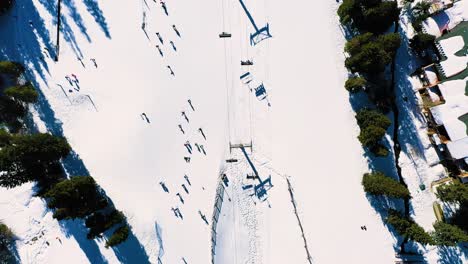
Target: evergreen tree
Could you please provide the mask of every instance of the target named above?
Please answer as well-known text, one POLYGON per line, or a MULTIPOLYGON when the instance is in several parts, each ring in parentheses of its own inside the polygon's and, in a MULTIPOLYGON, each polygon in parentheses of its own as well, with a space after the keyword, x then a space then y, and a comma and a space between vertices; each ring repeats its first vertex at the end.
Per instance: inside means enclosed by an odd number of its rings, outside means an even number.
POLYGON ((118 228, 109 239, 106 243, 106 248, 115 246, 123 242, 128 238, 130 231, 130 230, 127 224, 123 226, 118 228))
POLYGON ((468 220, 467 222, 468 216, 468 203, 464 202, 466 203, 461 204, 459 208, 453 215, 450 220, 450 223, 455 225, 459 227, 467 233, 468 233, 468 220))
POLYGON ((398 8, 396 2, 391 1, 373 0, 344 0, 338 9, 338 13, 341 23, 345 25, 351 25, 360 31, 363 32, 367 31, 375 33, 381 33, 386 31, 394 22, 398 20, 400 10, 398 8))
POLYGON ((468 186, 458 181, 454 181, 454 182, 450 184, 446 184, 442 185, 437 188, 437 192, 436 194, 438 198, 444 202, 453 203, 468 203, 468 186))
POLYGON ((83 218, 99 210, 104 208, 109 204, 100 192, 99 188, 92 177, 84 176, 75 176, 68 180, 64 180, 58 183, 45 193, 44 197, 49 199, 47 207, 57 209, 54 213, 53 217, 59 220, 66 219, 83 218))
POLYGON ((2 148, 6 146, 11 144, 12 137, 8 132, 3 129, 0 129, 0 148, 2 148))
POLYGON ((424 19, 428 17, 430 15, 429 12, 431 5, 432 4, 428 1, 423 0, 415 4, 413 8, 412 9, 413 16, 416 18, 424 17, 424 19))
POLYGON ((359 127, 363 128, 371 126, 374 126, 379 127, 385 130, 387 130, 390 125, 391 125, 391 120, 387 117, 379 112, 375 110, 367 109, 363 109, 359 111, 358 111, 356 115, 356 117, 359 127))
POLYGON ((454 246, 459 243, 466 242, 468 242, 468 234, 456 226, 441 222, 437 221, 434 225, 435 230, 434 233, 435 240, 438 245, 449 246, 454 246))
POLYGON ((51 167, 57 163, 60 159, 65 157, 69 153, 71 148, 66 139, 60 137, 56 137, 49 134, 35 134, 33 135, 16 135, 12 136, 10 144, 0 149, 0 171, 4 172, 0 176, 0 186, 11 188, 20 185, 29 181, 39 181, 47 179, 48 173, 51 167))
POLYGON ((19 120, 23 118, 27 114, 25 107, 21 104, 17 102, 6 96, 0 95, 0 123, 3 123, 7 125, 10 131, 15 133, 23 126, 19 120))
MULTIPOLYGON (((0 74, 6 74, 11 75, 16 78, 20 76, 24 71, 25 70, 22 64, 18 63, 19 62, 7 61, 0 61, 0 74)), ((3 2, 4 0, 0 1, 3 2)))
POLYGON ((410 193, 408 189, 404 185, 393 179, 385 175, 381 172, 375 172, 369 173, 364 174, 362 181, 362 185, 364 186, 364 190, 368 193, 375 195, 383 195, 394 198, 410 198, 410 193))
POLYGON ((352 93, 355 93, 361 91, 366 85, 367 81, 362 77, 352 77, 348 79, 347 79, 345 83, 345 89, 352 93))
POLYGON ((87 218, 85 223, 86 227, 90 228, 88 235, 87 234, 88 239, 93 239, 112 227, 117 224, 124 222, 126 218, 122 212, 114 209, 111 213, 107 214, 102 214, 104 213, 97 212, 93 214, 87 218))
POLYGON ((433 238, 421 227, 411 219, 406 218, 402 216, 399 212, 394 210, 390 210, 387 219, 386 217, 386 222, 395 228, 396 231, 402 236, 419 243, 423 245, 434 245, 435 243, 433 238))
POLYGON ((4 93, 5 95, 23 103, 33 103, 37 102, 38 97, 38 93, 37 92, 30 82, 27 83, 27 84, 19 86, 15 86, 5 89, 4 93))
POLYGON ((398 21, 400 11, 397 5, 397 1, 382 1, 381 3, 371 8, 366 9, 364 12, 364 22, 362 26, 365 30, 375 33, 382 33, 386 31, 394 22, 398 21))
POLYGON ((384 71, 385 67, 390 63, 400 44, 400 38, 398 34, 389 34, 376 37, 370 33, 366 33, 357 36, 348 41, 345 46, 345 50, 350 56, 345 61, 345 66, 353 72, 359 72, 365 74, 370 74, 375 75, 384 71))
POLYGON ((429 34, 423 33, 417 33, 410 41, 410 47, 417 52, 420 53, 426 49, 427 49, 432 46, 435 40, 435 36, 429 34))
POLYGON ((371 148, 376 146, 385 134, 386 132, 385 130, 379 127, 373 126, 369 126, 362 129, 361 129, 360 133, 358 137, 359 140, 363 146, 371 148))

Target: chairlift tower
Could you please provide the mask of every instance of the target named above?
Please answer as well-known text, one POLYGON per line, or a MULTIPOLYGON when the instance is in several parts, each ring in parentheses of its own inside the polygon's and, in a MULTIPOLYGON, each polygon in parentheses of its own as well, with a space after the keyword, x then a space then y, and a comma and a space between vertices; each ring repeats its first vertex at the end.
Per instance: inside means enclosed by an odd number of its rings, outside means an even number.
POLYGON ((272 36, 269 31, 269 25, 268 23, 263 27, 259 29, 256 24, 252 16, 245 5, 243 1, 244 0, 239 0, 239 1, 245 12, 255 30, 255 32, 250 34, 250 42, 252 46, 254 46, 263 40, 267 39, 272 37, 272 36))

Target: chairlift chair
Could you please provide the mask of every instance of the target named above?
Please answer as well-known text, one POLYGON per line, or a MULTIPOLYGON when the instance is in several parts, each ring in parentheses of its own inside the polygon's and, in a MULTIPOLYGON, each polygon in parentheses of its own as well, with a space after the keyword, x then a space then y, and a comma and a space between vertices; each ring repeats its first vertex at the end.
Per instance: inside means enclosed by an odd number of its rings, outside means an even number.
POLYGON ((248 60, 244 61, 241 60, 241 66, 248 66, 253 65, 253 61, 252 60, 248 60))
POLYGON ((231 34, 226 32, 221 32, 223 33, 219 34, 219 37, 222 38, 230 38, 232 35, 231 34))
POLYGON ((259 87, 255 88, 255 93, 256 97, 260 100, 262 100, 266 99, 267 95, 266 91, 263 84, 262 83, 259 87))

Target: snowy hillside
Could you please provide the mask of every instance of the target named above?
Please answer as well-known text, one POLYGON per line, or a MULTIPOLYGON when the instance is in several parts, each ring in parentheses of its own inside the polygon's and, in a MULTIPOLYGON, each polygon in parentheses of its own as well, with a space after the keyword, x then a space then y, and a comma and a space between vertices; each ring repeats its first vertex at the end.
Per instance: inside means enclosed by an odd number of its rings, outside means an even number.
POLYGON ((28 75, 40 90, 40 102, 32 110, 31 120, 38 131, 66 136, 75 153, 63 162, 68 175, 91 175, 115 204, 127 217, 133 233, 127 242, 113 249, 106 249, 104 239, 87 240, 82 220, 56 222, 43 200, 33 196, 33 183, 16 188, 0 190, 0 220, 8 225, 18 237, 16 244, 21 263, 209 263, 213 260, 217 263, 393 263, 397 243, 366 196, 361 185, 361 177, 369 167, 357 138, 358 130, 347 92, 343 88, 347 73, 343 65, 344 38, 338 25, 335 1, 243 1, 259 28, 269 24, 271 36, 252 47, 248 36, 255 31, 239 0, 166 1, 167 15, 159 2, 150 0, 132 1, 62 0, 59 60, 55 61, 57 3, 45 0, 18 0, 11 13, 0 18, 0 56, 4 59, 17 60, 29 67, 28 75), (262 180, 271 176, 271 185, 264 200, 257 198, 249 186, 256 181, 245 177, 254 172, 239 147, 230 149, 230 144, 253 144, 247 151, 262 180), (219 186, 226 187, 214 238, 212 234, 215 203, 219 186), (268 98, 254 92, 262 83, 268 98), (253 60, 253 65, 241 67, 240 60, 253 60), (232 34, 232 38, 219 38, 221 31, 232 34), (307 259, 306 239, 311 258, 307 259), (221 183, 225 173, 229 183, 221 183), (217 242, 212 256, 213 239, 217 242), (228 164, 226 159, 237 159, 228 164))

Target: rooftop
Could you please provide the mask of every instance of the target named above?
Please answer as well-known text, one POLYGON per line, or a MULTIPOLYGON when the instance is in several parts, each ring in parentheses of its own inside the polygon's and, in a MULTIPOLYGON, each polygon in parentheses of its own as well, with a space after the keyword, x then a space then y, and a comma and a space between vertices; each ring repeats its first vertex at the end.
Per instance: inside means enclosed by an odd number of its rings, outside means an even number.
POLYGON ((435 121, 439 125, 443 125, 449 137, 451 142, 448 143, 447 146, 453 158, 460 159, 468 157, 468 78, 461 80, 455 80, 449 81, 439 84, 439 88, 442 95, 445 100, 444 104, 432 107, 430 110, 435 121))
POLYGON ((423 27, 426 32, 440 38, 444 31, 449 31, 455 28, 459 24, 464 21, 468 21, 468 0, 462 0, 453 4, 453 7, 449 8, 438 13, 430 17, 423 22, 423 27))

